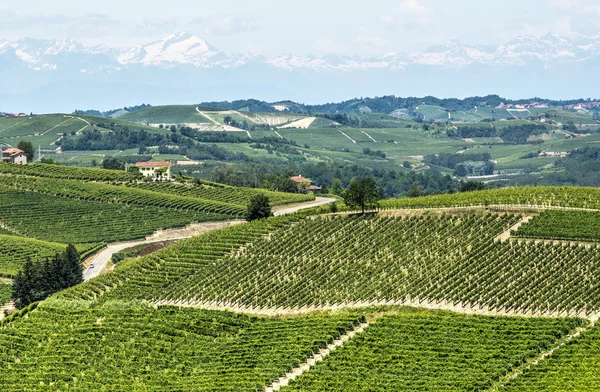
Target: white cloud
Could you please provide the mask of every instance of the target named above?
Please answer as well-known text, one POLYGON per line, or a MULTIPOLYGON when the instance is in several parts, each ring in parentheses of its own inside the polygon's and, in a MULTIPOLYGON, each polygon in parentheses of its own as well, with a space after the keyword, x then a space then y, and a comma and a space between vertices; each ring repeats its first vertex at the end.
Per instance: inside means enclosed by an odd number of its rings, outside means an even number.
POLYGON ((190 22, 191 24, 200 26, 203 31, 208 34, 221 35, 230 35, 243 33, 258 30, 262 28, 262 22, 260 17, 258 17, 242 14, 217 14, 195 19, 190 22))
POLYGON ((579 0, 551 0, 551 6, 558 9, 565 10, 575 9, 579 8, 581 4, 579 0))

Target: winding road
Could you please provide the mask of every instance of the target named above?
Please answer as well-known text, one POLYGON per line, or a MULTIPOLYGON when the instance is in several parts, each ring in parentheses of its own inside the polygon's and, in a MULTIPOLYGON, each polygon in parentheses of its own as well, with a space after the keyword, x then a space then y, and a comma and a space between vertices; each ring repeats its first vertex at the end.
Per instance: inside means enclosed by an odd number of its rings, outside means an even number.
MULTIPOLYGON (((214 222, 194 224, 188 226, 184 228, 164 230, 159 231, 144 240, 111 244, 86 260, 85 264, 90 266, 84 272, 84 280, 87 281, 99 276, 104 270, 114 254, 126 249, 141 245, 165 241, 175 241, 190 238, 210 231, 245 223, 245 221, 239 220, 234 221, 214 222), (91 265, 95 266, 92 269, 91 265)), ((273 213, 277 216, 292 214, 301 210, 325 205, 334 202, 336 199, 317 197, 315 201, 281 209, 273 213)))

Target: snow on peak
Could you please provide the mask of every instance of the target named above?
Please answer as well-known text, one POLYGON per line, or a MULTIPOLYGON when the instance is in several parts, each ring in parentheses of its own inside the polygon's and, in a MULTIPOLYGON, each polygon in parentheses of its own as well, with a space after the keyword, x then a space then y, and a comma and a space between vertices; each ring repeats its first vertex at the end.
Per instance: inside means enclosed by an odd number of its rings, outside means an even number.
POLYGON ((210 60, 217 57, 228 57, 211 46, 205 40, 186 32, 180 33, 172 34, 155 41, 145 44, 139 45, 120 54, 117 60, 122 64, 142 64, 146 66, 188 64, 200 67, 206 67, 211 65, 210 60))

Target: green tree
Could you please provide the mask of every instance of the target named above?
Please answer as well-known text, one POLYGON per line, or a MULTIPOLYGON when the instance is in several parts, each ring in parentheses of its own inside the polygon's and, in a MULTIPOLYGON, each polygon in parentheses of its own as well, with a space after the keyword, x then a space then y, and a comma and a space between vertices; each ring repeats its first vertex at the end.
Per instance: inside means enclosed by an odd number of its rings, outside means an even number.
POLYGON ((413 183, 410 187, 409 191, 408 192, 408 197, 415 198, 415 197, 419 197, 423 195, 423 193, 421 189, 417 183, 413 183))
POLYGON ((114 157, 110 157, 105 159, 102 161, 102 166, 104 169, 115 170, 124 170, 125 167, 123 163, 118 159, 114 157))
POLYGON ((73 286, 79 284, 83 282, 83 272, 80 255, 73 244, 69 244, 66 250, 64 255, 65 263, 65 270, 67 277, 68 286, 64 288, 73 286))
POLYGON ((331 194, 335 195, 340 196, 343 194, 344 190, 342 183, 342 182, 339 178, 335 178, 332 183, 330 191, 331 194))
POLYGON ((460 192, 469 192, 473 191, 484 190, 485 188, 485 184, 481 182, 475 181, 467 181, 465 182, 461 182, 460 188, 460 192))
POLYGON ((27 141, 20 141, 17 146, 17 148, 25 152, 26 157, 28 162, 33 162, 33 161, 35 154, 35 150, 31 142, 27 141))
POLYGON ((358 181, 353 181, 350 185, 348 190, 343 195, 346 204, 350 207, 360 207, 363 214, 364 214, 366 207, 375 205, 380 199, 380 193, 374 180, 370 178, 365 178, 358 181))
POLYGON ((267 218, 273 215, 269 199, 265 194, 259 194, 251 198, 247 208, 246 221, 252 221, 267 218))

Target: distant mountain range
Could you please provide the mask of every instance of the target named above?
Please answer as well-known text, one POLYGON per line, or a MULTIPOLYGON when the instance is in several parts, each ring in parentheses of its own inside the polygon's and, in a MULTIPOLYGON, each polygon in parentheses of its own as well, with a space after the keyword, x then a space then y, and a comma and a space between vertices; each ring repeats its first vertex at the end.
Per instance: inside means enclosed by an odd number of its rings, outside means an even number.
POLYGON ((595 97, 600 89, 600 34, 573 40, 552 33, 540 38, 524 36, 498 46, 467 46, 455 41, 420 52, 410 53, 389 53, 379 57, 368 58, 339 56, 303 56, 288 54, 273 57, 225 53, 190 33, 178 33, 122 51, 105 46, 90 47, 73 40, 43 40, 26 38, 15 41, 0 40, 0 75, 3 87, 0 93, 0 111, 66 111, 86 107, 111 107, 139 102, 174 103, 225 100, 253 97, 269 101, 288 99, 313 103, 345 99, 355 96, 390 94, 403 95, 431 95, 457 97, 495 93, 509 97, 540 96, 555 98, 595 97))

